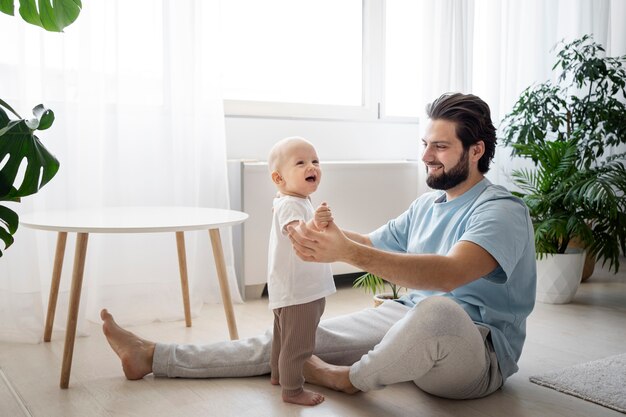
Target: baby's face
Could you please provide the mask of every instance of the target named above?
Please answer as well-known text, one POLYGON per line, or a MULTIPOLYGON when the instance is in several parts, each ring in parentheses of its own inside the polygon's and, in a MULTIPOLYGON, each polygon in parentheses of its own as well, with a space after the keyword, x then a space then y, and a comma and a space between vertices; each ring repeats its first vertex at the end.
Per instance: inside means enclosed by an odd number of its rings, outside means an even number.
POLYGON ((317 190, 320 183, 322 174, 319 164, 319 159, 314 147, 306 142, 297 142, 288 144, 285 150, 283 160, 278 170, 282 180, 277 184, 279 191, 284 194, 305 198, 317 190))

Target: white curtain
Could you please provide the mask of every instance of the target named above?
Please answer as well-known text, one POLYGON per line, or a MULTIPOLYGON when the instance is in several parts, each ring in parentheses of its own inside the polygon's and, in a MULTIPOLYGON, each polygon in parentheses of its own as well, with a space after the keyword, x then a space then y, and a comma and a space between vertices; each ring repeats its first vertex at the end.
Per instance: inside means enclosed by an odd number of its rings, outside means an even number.
MULTIPOLYGON (((176 205, 229 208, 223 107, 220 89, 219 5, 217 1, 175 0, 92 0, 84 3, 79 19, 62 33, 48 33, 17 18, 0 14, 0 38, 4 47, 0 59, 0 96, 25 118, 36 104, 43 103, 55 111, 55 125, 37 135, 62 164, 58 175, 37 194, 9 206, 19 213, 70 208, 176 205)), ((137 235, 92 235, 89 239, 78 334, 86 332, 85 320, 99 321, 98 310, 107 306, 124 324, 183 319, 183 310, 174 233, 137 235)), ((19 228, 14 243, 0 260, 0 340, 37 342, 41 339, 56 239, 55 233, 19 228)), ((208 232, 186 232, 186 239, 192 309, 195 316, 204 302, 220 302, 220 297, 208 232)), ((64 329, 72 267, 74 236, 69 235, 54 329, 64 329)), ((221 231, 234 302, 241 302, 235 279, 230 229, 221 231)))
MULTIPOLYGON (((428 0, 418 2, 414 22, 419 31, 416 50, 408 53, 417 53, 421 63, 416 75, 420 82, 417 94, 422 107, 445 91, 459 91, 478 95, 490 105, 496 126, 511 109, 522 90, 533 83, 539 83, 553 77, 552 70, 556 54, 552 47, 563 39, 568 42, 587 34, 592 34, 595 41, 604 45, 608 56, 626 55, 626 2, 618 0, 428 0)), ((519 160, 511 161, 509 149, 498 147, 494 163, 488 175, 492 181, 510 186, 508 174, 515 165, 525 163, 519 160)))

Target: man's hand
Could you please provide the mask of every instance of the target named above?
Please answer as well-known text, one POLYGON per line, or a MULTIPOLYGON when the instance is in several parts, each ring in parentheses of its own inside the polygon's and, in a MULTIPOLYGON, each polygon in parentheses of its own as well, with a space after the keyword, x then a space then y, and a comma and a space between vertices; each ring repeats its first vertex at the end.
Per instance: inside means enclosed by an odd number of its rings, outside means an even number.
POLYGON ((314 219, 314 224, 317 230, 321 231, 327 228, 329 224, 333 221, 332 213, 326 202, 324 202, 316 209, 314 219))
POLYGON ((345 255, 349 249, 351 241, 347 238, 334 222, 330 222, 326 229, 322 232, 314 230, 305 223, 301 221, 295 228, 293 225, 288 226, 287 230, 295 252, 302 260, 327 263, 345 259, 345 255))

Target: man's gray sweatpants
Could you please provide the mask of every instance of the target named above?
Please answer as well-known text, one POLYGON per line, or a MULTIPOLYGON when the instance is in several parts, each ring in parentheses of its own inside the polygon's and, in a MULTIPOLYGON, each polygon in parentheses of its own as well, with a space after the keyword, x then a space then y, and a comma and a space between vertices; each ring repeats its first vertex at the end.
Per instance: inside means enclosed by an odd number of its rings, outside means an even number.
MULTIPOLYGON (((437 396, 456 399, 480 398, 498 389, 502 384, 495 353, 488 338, 489 329, 473 323, 467 314, 456 302, 445 297, 430 297, 413 308, 389 300, 376 308, 367 309, 351 314, 321 321, 317 330, 315 354, 328 363, 350 366, 350 379, 353 385, 364 392, 400 382, 413 381, 420 389, 437 396)), ((226 341, 205 345, 156 344, 152 368, 155 376, 193 378, 242 377, 269 374, 272 333, 271 329, 262 335, 242 340, 226 341)))

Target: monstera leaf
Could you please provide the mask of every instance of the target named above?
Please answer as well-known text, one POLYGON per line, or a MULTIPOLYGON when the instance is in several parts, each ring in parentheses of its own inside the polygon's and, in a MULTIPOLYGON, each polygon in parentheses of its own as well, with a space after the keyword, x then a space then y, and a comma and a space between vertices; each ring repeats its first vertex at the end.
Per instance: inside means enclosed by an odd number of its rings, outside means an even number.
MULTIPOLYGON (((55 32, 62 32, 64 28, 68 26, 75 21, 81 11, 82 5, 80 0, 37 0, 19 0, 19 12, 23 20, 31 24, 39 26, 48 31, 55 32)), ((14 16, 14 0, 0 0, 0 12, 14 16)))
MULTIPOLYGON (((0 98, 0 201, 19 201, 20 197, 34 194, 54 177, 59 168, 59 162, 41 143, 33 133, 37 130, 44 130, 50 127, 54 120, 54 113, 42 105, 36 106, 33 110, 34 118, 23 119, 4 101, 0 98), (17 188, 15 184, 18 173, 24 172, 24 176, 17 188), (5 109, 17 116, 18 120, 10 120, 5 109)), ((19 0, 19 13, 23 20, 51 32, 60 32, 75 21, 80 13, 82 6, 81 0, 19 0)), ((4 244, 4 250, 14 242, 13 235, 16 231, 19 223, 18 215, 7 207, 0 205, 0 239, 4 244)), ((13 16, 16 0, 0 0, 0 12, 13 16)))
MULTIPOLYGON (((19 201, 20 197, 28 196, 37 192, 55 176, 59 168, 59 162, 43 145, 34 133, 37 130, 44 130, 50 127, 54 120, 54 113, 40 104, 33 109, 33 118, 23 119, 6 103, 0 99, 0 201, 19 201), (19 118, 11 121, 2 106, 19 118), (18 172, 24 172, 23 178, 17 188, 15 183, 18 178, 18 172), (25 168, 19 169, 25 163, 25 168)), ((4 243, 5 250, 13 243, 12 235, 16 232, 18 225, 18 215, 7 207, 0 205, 0 238, 4 243)), ((0 249, 0 257, 3 253, 0 249)))

